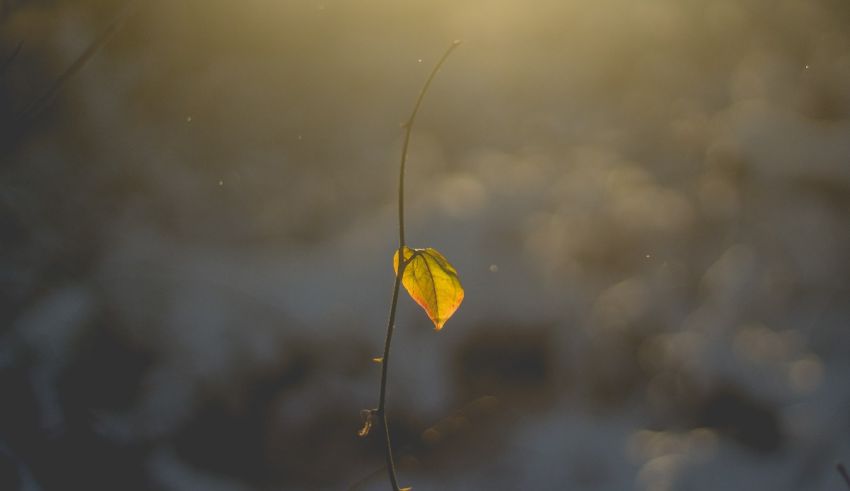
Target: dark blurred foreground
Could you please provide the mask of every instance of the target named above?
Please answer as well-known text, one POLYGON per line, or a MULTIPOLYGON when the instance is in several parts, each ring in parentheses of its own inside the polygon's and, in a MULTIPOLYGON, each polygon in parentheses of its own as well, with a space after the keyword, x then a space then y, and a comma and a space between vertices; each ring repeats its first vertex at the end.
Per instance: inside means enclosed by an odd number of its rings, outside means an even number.
POLYGON ((155 1, 133 5, 111 1, 0 1, 0 262, 0 490, 246 490, 387 489, 380 435, 358 440, 359 411, 376 403, 379 372, 371 358, 380 354, 392 281, 397 157, 403 121, 427 72, 451 39, 466 41, 440 73, 417 122, 411 149, 408 206, 411 246, 435 246, 455 263, 467 292, 465 303, 443 331, 435 334, 418 308, 404 298, 394 345, 389 408, 402 482, 419 490, 753 490, 843 490, 834 462, 850 460, 850 8, 839 0, 520 2, 155 1), (62 76, 105 33, 109 39, 64 80, 62 76))

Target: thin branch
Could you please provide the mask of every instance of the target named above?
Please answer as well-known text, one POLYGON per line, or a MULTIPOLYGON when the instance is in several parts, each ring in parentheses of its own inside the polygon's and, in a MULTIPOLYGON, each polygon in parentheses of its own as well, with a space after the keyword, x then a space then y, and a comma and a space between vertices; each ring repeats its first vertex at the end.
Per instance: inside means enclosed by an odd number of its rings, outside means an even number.
POLYGON ((410 259, 404 259, 403 250, 405 246, 404 223, 404 174, 410 137, 414 121, 422 101, 436 74, 444 62, 454 49, 459 45, 461 41, 454 41, 445 52, 434 67, 421 90, 409 118, 405 124, 405 135, 400 158, 399 189, 399 247, 397 252, 399 264, 397 270, 392 296, 383 356, 381 360, 382 368, 378 407, 368 416, 376 415, 380 418, 385 438, 386 462, 388 474, 393 491, 400 491, 393 456, 392 447, 386 412, 386 400, 389 360, 400 286, 404 271, 410 259))
POLYGON ((35 120, 51 103, 68 81, 81 70, 119 29, 123 23, 133 12, 138 0, 129 0, 119 14, 115 16, 103 31, 87 47, 56 79, 50 87, 39 97, 26 106, 23 112, 23 117, 28 120, 35 120))
POLYGON ((425 95, 430 87, 432 81, 441 67, 452 51, 461 44, 461 40, 455 40, 448 48, 436 64, 423 86, 419 94, 410 116, 408 120, 404 123, 405 132, 400 161, 399 190, 398 204, 399 210, 399 249, 403 248, 405 244, 404 209, 404 179, 408 148, 414 121, 425 95))
POLYGON ((386 396, 389 360, 391 344, 394 329, 398 298, 402 276, 407 265, 408 261, 404 260, 400 249, 399 258, 400 263, 394 284, 384 349, 383 356, 381 362, 382 368, 380 389, 378 407, 375 412, 381 420, 385 438, 386 460, 387 468, 393 491, 398 491, 399 489, 396 470, 393 459, 392 447, 385 407, 386 405, 386 396))

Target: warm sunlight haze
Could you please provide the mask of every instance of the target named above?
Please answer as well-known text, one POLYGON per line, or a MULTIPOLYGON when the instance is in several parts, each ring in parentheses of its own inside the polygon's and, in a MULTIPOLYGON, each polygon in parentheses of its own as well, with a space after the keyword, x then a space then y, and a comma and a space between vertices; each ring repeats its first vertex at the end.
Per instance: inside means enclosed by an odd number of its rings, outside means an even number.
POLYGON ((845 0, 582 1, 344 0, 0 0, 0 490, 21 491, 393 491, 557 490, 596 491, 850 491, 842 472, 850 463, 850 4, 845 0))

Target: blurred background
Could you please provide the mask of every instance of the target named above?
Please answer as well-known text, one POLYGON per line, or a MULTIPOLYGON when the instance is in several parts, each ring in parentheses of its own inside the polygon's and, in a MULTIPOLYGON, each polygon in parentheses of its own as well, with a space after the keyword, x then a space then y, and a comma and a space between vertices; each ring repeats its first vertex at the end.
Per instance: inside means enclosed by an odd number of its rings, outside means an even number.
POLYGON ((397 244, 396 181, 403 122, 426 75, 452 39, 464 39, 431 87, 414 130, 408 163, 408 244, 435 247, 455 264, 466 289, 465 303, 439 334, 409 297, 401 300, 390 375, 388 411, 402 484, 418 490, 846 490, 834 464, 850 461, 850 6, 843 0, 389 1, 7 0, 0 2, 0 319, 0 490, 387 490, 381 433, 359 439, 360 410, 376 406, 381 352, 393 278, 390 259, 397 244))

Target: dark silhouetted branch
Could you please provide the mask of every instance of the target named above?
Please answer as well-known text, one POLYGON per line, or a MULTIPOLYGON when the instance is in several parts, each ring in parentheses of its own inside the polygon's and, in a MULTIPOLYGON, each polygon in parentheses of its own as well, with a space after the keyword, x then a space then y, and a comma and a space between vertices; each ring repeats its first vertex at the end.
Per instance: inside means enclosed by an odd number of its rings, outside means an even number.
POLYGON ((110 22, 107 26, 67 68, 62 72, 45 92, 26 107, 23 112, 23 119, 28 120, 34 120, 45 110, 49 107, 57 95, 71 78, 79 72, 119 29, 127 18, 133 13, 138 1, 130 0, 119 13, 110 22))

